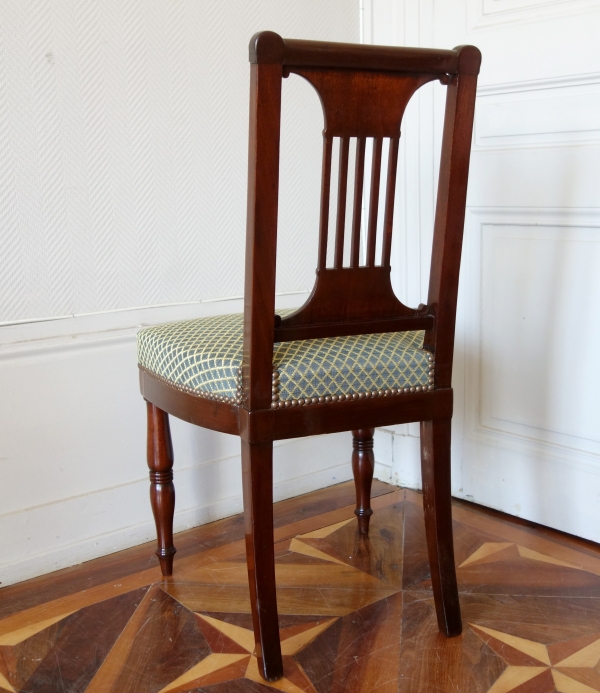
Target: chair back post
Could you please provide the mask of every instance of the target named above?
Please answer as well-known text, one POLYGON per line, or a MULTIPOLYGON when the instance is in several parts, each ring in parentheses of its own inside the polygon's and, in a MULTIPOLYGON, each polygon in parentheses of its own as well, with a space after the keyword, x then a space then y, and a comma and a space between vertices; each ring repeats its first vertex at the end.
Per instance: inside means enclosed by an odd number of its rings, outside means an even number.
POLYGON ((272 32, 261 32, 253 37, 250 44, 251 82, 250 107, 248 192, 244 305, 243 360, 242 368, 244 397, 242 406, 249 410, 267 409, 271 406, 272 390, 272 362, 274 331, 277 226, 278 206, 281 98, 284 43, 280 36, 272 32))
POLYGON ((451 383, 455 330, 456 311, 469 167, 477 81, 481 60, 481 52, 475 46, 460 46, 454 49, 458 54, 456 74, 450 76, 447 93, 438 189, 434 228, 428 299, 428 308, 435 317, 433 327, 425 332, 424 348, 433 352, 435 357, 435 378, 436 388, 450 388, 451 383))
MULTIPOLYGON (((435 389, 451 387, 457 297, 476 87, 482 54, 473 46, 460 46, 452 51, 340 44, 284 39, 274 32, 261 32, 250 39, 251 89, 249 162, 244 311, 243 406, 248 411, 270 409, 272 398, 272 358, 274 341, 391 331, 425 329, 424 348, 434 353, 436 365, 435 389), (306 304, 282 320, 275 317, 275 293, 282 78, 292 72, 306 78, 319 93, 325 118, 319 261, 316 284, 306 304), (427 306, 415 309, 403 305, 393 294, 390 278, 390 258, 396 162, 401 119, 407 102, 419 87, 435 78, 448 85, 427 306), (343 212, 335 228, 335 260, 333 268, 325 268, 332 137, 341 137, 340 166, 345 179, 348 167, 347 154, 349 137, 358 137, 357 160, 361 170, 356 173, 361 189, 365 137, 375 137, 373 168, 377 170, 377 187, 372 184, 366 267, 357 266, 359 215, 354 211, 351 268, 342 268, 343 212), (382 137, 391 138, 385 213, 382 264, 376 264, 374 257, 382 137)), ((340 178, 340 194, 345 202, 346 186, 340 178)))

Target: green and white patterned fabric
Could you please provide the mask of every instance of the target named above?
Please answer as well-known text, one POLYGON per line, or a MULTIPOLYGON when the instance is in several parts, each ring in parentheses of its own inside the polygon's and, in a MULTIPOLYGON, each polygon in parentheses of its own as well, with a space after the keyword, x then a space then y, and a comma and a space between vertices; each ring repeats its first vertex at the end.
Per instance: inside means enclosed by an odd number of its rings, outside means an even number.
POLYGON ((235 397, 237 392, 238 374, 242 361, 242 335, 243 317, 240 313, 164 324, 141 330, 137 336, 138 360, 139 364, 156 375, 185 389, 203 393, 235 397))
MULTIPOLYGON (((432 355, 422 349, 423 331, 414 331, 302 340, 274 344, 273 363, 276 401, 311 400, 315 398, 347 396, 356 393, 419 391, 433 388, 432 355)), ((240 371, 242 360, 242 337, 243 315, 234 314, 170 323, 141 330, 137 336, 139 365, 183 390, 202 396, 229 401, 240 401, 240 371)))

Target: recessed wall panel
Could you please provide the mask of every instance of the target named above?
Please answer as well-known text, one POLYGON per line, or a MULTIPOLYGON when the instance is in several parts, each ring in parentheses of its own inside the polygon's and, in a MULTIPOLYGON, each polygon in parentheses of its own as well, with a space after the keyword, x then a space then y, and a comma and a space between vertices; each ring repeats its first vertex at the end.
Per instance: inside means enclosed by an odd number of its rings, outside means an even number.
POLYGON ((482 223, 480 384, 481 425, 501 431, 592 451, 600 444, 600 400, 596 395, 600 378, 600 366, 591 345, 600 343, 600 322, 597 318, 600 299, 600 228, 558 222, 551 224, 543 223, 482 223))

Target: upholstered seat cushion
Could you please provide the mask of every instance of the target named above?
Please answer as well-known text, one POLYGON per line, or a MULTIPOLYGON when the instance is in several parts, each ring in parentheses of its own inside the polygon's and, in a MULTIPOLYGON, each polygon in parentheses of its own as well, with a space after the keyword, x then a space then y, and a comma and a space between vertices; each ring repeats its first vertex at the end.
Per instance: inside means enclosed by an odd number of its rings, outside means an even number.
MULTIPOLYGON (((275 344, 273 352, 274 400, 281 407, 285 402, 306 404, 330 399, 337 400, 356 395, 392 394, 433 388, 433 359, 430 353, 422 349, 423 331, 413 331, 293 341, 275 344)), ((180 389, 202 396, 224 401, 239 402, 241 389, 242 337, 243 318, 240 313, 165 324, 140 330, 137 337, 139 365, 180 389)))

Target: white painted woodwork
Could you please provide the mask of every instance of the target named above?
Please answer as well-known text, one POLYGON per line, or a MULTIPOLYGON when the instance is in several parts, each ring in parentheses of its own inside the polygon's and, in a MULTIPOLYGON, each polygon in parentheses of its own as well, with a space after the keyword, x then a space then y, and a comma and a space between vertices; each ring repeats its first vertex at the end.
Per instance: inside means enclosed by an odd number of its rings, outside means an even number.
MULTIPOLYGON (((596 48, 600 24, 600 3, 596 0, 448 0, 440 4, 429 0, 375 0, 364 9, 370 17, 372 42, 449 48, 470 42, 482 49, 483 59, 478 91, 459 304, 454 381, 456 399, 453 429, 453 492, 458 496, 600 542, 600 404, 600 367, 596 353, 600 338, 600 208, 600 54, 596 48)), ((414 305, 425 298, 429 270, 425 261, 431 242, 431 221, 443 111, 443 88, 429 86, 410 107, 404 125, 399 191, 404 200, 396 219, 402 240, 394 246, 397 291, 414 305)), ((380 478, 420 486, 416 427, 398 427, 377 432, 376 453, 380 478)))
MULTIPOLYGON (((243 310, 241 299, 173 307, 153 308, 4 327, 0 352, 0 419, 2 427, 0 462, 0 582, 5 585, 148 541, 156 537, 148 497, 149 482, 145 458, 145 406, 139 392, 134 335, 142 325, 243 310)), ((176 505, 175 526, 176 532, 242 511, 240 446, 238 437, 212 432, 171 418, 175 460, 176 505)), ((275 443, 274 496, 277 501, 352 478, 350 461, 351 439, 348 433, 275 443)), ((291 307, 306 299, 307 294, 278 296, 279 307, 291 307)))
MULTIPOLYGON (((378 0, 315 2, 223 2, 107 0, 5 0, 0 5, 0 231, 3 240, 0 297, 0 582, 5 585, 153 538, 144 450, 144 408, 138 392, 133 336, 140 325, 241 310, 241 300, 207 301, 242 294, 245 202, 248 74, 246 45, 253 30, 270 28, 293 37, 356 41, 360 9, 362 40, 375 43, 447 47, 474 42, 483 52, 474 139, 459 307, 454 386, 453 476, 454 494, 598 541, 600 500, 599 311, 600 52, 600 4, 599 0, 378 0)), ((281 306, 299 305, 311 284, 316 256, 321 115, 317 98, 300 78, 285 80, 278 287, 281 306)), ((393 252, 394 286, 404 302, 415 306, 426 297, 444 88, 431 83, 410 104, 403 123, 393 252)), ((176 530, 224 516, 241 509, 238 441, 173 421, 177 499, 176 530)), ((275 497, 282 498, 350 478, 348 433, 277 445, 275 497)), ((378 477, 417 488, 420 483, 417 424, 376 433, 378 477)))
MULTIPOLYGON (((289 37, 357 42, 359 35, 358 3, 345 0, 305 1, 89 0, 2 0, 0 12, 0 393, 0 584, 5 585, 149 540, 155 536, 150 510, 145 455, 145 407, 138 388, 134 335, 141 325, 242 310, 246 200, 249 73, 247 46, 252 33, 269 28, 289 37)), ((317 95, 300 77, 284 80, 278 283, 279 303, 290 308, 302 304, 312 284, 316 265, 323 116, 317 95)), ((173 421, 177 502, 175 528, 179 530, 241 511, 239 440, 173 421)), ((346 434, 277 444, 275 459, 275 499, 289 497, 350 478, 350 435, 346 434)))

